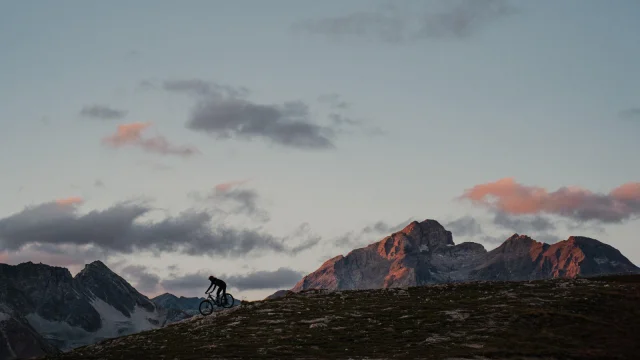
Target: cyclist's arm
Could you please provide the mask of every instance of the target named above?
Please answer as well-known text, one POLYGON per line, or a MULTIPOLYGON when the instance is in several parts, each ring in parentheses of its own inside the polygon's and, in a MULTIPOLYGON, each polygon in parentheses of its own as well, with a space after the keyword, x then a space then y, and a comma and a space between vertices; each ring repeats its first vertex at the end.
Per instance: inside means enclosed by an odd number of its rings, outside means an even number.
POLYGON ((209 287, 205 292, 206 293, 210 292, 209 291, 214 285, 212 282, 209 287))

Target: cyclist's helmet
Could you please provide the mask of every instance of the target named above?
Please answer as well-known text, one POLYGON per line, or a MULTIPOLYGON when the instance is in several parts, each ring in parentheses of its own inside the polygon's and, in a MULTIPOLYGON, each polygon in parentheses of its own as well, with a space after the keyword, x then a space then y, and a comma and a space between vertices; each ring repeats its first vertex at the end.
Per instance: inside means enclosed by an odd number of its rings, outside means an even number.
POLYGON ((209 280, 212 281, 214 280, 214 276, 209 276, 209 280))

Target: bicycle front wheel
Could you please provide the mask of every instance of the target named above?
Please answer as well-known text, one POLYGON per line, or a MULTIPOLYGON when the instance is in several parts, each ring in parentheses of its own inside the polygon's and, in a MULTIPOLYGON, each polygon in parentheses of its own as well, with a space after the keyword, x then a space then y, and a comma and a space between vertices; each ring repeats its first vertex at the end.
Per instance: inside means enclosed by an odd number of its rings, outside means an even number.
POLYGON ((235 301, 232 295, 228 293, 226 295, 226 301, 222 301, 222 304, 223 308, 230 308, 234 305, 234 301, 235 301))
POLYGON ((199 309, 200 313, 204 316, 210 315, 213 311, 213 303, 209 300, 203 300, 200 304, 199 309))

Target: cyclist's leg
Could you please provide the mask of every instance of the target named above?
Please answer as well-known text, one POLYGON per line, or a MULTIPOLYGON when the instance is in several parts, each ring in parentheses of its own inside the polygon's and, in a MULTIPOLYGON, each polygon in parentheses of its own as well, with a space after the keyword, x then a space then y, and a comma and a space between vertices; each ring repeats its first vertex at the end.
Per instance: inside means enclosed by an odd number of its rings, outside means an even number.
POLYGON ((220 293, 221 293, 223 289, 222 287, 218 287, 218 288, 217 292, 216 297, 219 302, 222 302, 223 300, 224 299, 220 298, 220 293))

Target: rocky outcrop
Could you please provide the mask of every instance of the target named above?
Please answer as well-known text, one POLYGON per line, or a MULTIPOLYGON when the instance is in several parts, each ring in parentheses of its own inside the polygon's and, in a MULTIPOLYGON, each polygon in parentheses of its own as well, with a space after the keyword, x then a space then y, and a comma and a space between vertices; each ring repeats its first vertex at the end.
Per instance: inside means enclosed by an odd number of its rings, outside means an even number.
POLYGON ((5 359, 28 358, 47 355, 59 354, 60 351, 41 336, 36 330, 32 328, 24 318, 18 315, 15 315, 6 309, 0 311, 0 359, 5 359))
POLYGON ((386 288, 475 280, 524 280, 562 277, 566 278, 617 273, 640 273, 640 269, 633 264, 616 249, 597 240, 585 237, 571 237, 567 240, 551 245, 536 241, 525 235, 514 234, 496 249, 487 252, 481 244, 467 242, 455 245, 451 233, 435 220, 426 220, 422 222, 414 221, 403 229, 365 247, 353 250, 345 256, 340 255, 328 260, 317 270, 306 276, 290 290, 294 292, 315 288, 332 290, 386 288))
POLYGON ((452 239, 452 234, 435 220, 426 220, 422 222, 414 221, 400 231, 392 234, 378 242, 363 248, 353 250, 345 256, 337 256, 327 261, 316 271, 306 276, 290 290, 296 292, 311 288, 320 288, 336 290, 343 289, 366 289, 411 286, 442 282, 454 279, 464 279, 473 266, 487 252, 481 245, 470 243, 455 245, 452 239))
POLYGON ((200 302, 205 298, 192 297, 188 298, 182 296, 178 297, 169 293, 165 293, 151 299, 157 306, 167 310, 167 314, 165 323, 170 323, 186 319, 198 314, 199 312, 199 308, 200 302))

